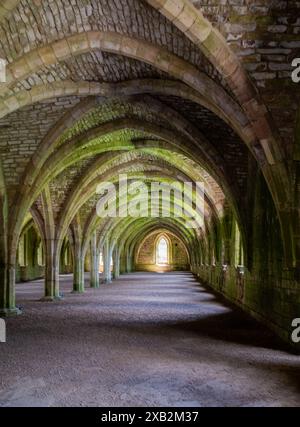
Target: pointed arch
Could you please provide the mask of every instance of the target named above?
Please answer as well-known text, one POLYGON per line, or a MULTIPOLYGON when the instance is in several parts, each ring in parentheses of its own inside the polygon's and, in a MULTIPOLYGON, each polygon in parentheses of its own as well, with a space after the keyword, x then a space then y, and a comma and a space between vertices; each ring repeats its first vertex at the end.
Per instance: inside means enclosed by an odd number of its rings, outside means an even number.
POLYGON ((157 236, 155 243, 155 261, 156 265, 163 266, 167 266, 171 264, 172 262, 172 247, 171 242, 169 238, 166 233, 162 233, 157 236))

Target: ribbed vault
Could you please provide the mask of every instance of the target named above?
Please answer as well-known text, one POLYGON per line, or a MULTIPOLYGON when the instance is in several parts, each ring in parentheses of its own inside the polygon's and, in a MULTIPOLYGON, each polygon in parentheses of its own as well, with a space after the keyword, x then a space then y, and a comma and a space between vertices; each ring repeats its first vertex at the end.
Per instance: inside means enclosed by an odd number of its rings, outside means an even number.
MULTIPOLYGON (((134 270, 137 251, 147 236, 165 232, 179 239, 188 254, 189 268, 203 280, 212 282, 222 293, 227 282, 231 300, 253 312, 252 300, 247 303, 244 290, 262 277, 274 277, 274 272, 284 268, 290 280, 297 278, 300 257, 297 205, 292 188, 296 181, 296 169, 284 146, 282 129, 276 127, 264 93, 249 74, 243 60, 236 55, 223 30, 215 25, 223 20, 221 9, 213 20, 208 12, 206 2, 192 2, 188 0, 128 0, 111 2, 79 0, 68 2, 60 0, 34 2, 24 0, 0 2, 0 56, 7 60, 7 82, 0 85, 0 129, 1 263, 0 308, 4 314, 16 313, 15 274, 28 234, 34 234, 40 260, 44 256, 45 299, 51 301, 60 297, 59 275, 63 258, 69 246, 72 255, 71 270, 74 276, 73 292, 84 292, 85 263, 89 264, 92 286, 99 287, 99 257, 102 253, 104 261, 103 281, 109 282, 120 274, 134 270), (189 227, 189 211, 180 217, 162 215, 162 201, 156 205, 159 217, 98 217, 99 185, 109 181, 118 191, 120 175, 127 176, 129 185, 138 181, 148 189, 156 182, 166 184, 190 182, 194 187, 189 200, 192 206, 197 182, 205 185, 203 210, 196 219, 196 228, 189 227)), ((180 207, 180 197, 175 192, 170 196, 174 211, 180 207)), ((139 202, 147 206, 150 201, 148 192, 139 202)), ((116 200, 119 208, 124 206, 119 194, 116 200)), ((263 319, 265 306, 257 311, 263 319)))

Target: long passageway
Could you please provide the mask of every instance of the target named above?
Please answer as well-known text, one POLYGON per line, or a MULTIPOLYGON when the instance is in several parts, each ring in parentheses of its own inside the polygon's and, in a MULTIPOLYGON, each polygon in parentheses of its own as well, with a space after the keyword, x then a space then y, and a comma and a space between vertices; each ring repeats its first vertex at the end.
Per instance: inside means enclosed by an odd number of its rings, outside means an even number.
POLYGON ((17 303, 23 307, 23 316, 7 320, 7 344, 1 347, 0 362, 0 406, 71 406, 237 406, 273 406, 300 405, 300 362, 298 357, 288 353, 268 331, 231 307, 227 306, 200 284, 189 273, 169 273, 165 274, 136 273, 122 276, 110 285, 102 285, 99 290, 88 289, 84 295, 71 294, 72 276, 63 276, 61 287, 65 297, 61 302, 43 303, 38 300, 43 294, 43 283, 38 281, 17 286, 17 303))

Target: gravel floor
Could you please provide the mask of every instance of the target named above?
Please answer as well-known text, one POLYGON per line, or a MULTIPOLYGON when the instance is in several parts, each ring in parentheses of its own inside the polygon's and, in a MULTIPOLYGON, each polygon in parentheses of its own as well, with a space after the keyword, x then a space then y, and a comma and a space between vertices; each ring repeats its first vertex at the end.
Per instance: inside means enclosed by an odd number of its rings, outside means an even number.
POLYGON ((23 307, 23 316, 7 320, 7 344, 0 344, 0 406, 222 406, 300 406, 300 358, 285 351, 272 334, 247 317, 225 305, 195 281, 192 275, 185 273, 152 274, 136 273, 124 276, 110 285, 102 285, 100 290, 88 289, 84 295, 71 295, 72 276, 62 276, 61 287, 66 297, 62 302, 48 303, 38 301, 43 293, 43 281, 17 285, 17 303, 23 307))

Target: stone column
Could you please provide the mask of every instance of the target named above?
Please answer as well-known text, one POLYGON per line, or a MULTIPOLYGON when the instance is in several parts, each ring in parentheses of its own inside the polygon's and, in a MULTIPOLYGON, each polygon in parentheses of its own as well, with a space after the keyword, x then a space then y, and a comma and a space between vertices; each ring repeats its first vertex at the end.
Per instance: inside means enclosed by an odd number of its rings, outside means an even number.
POLYGON ((93 233, 90 244, 90 286, 93 288, 99 288, 99 255, 97 249, 97 238, 96 233, 93 233))
POLYGON ((231 239, 229 238, 225 238, 224 240, 223 249, 224 247, 223 255, 223 259, 222 261, 224 265, 230 265, 231 263, 231 239))
POLYGON ((192 271, 195 265, 195 255, 192 251, 191 256, 190 262, 191 266, 192 271))
POLYGON ((126 269, 127 273, 131 273, 131 260, 129 252, 129 250, 126 255, 126 269))
POLYGON ((15 307, 15 265, 0 265, 0 317, 6 317, 13 316, 21 314, 21 311, 15 307))
POLYGON ((124 251, 120 251, 119 249, 119 255, 120 253, 119 257, 120 267, 120 274, 126 273, 126 268, 124 256, 124 251))
POLYGON ((45 232, 45 247, 46 251, 45 258, 45 294, 43 299, 42 297, 42 301, 52 301, 56 300, 60 298, 59 291, 59 260, 58 253, 59 241, 55 237, 55 225, 52 206, 50 191, 48 185, 42 193, 42 201, 44 214, 45 232))
POLYGON ((56 300, 60 298, 59 291, 59 261, 56 255, 57 246, 57 242, 53 239, 46 239, 45 243, 46 247, 45 262, 45 294, 41 301, 51 301, 56 300))
POLYGON ((111 278, 111 252, 108 241, 106 241, 104 245, 103 262, 104 260, 104 278, 103 282, 106 283, 111 283, 112 279, 111 278))
MULTIPOLYGON (((12 247, 11 242, 13 238, 8 238, 7 230, 8 216, 7 208, 8 204, 4 190, 0 185, 0 317, 12 316, 22 313, 15 306, 15 275, 16 255, 17 251, 16 246, 12 247)), ((0 166, 0 182, 4 182, 1 165, 0 166)))
POLYGON ((85 289, 84 276, 84 262, 82 253, 81 248, 76 247, 74 251, 74 255, 73 276, 73 293, 80 293, 78 294, 84 293, 85 289))
POLYGON ((114 262, 113 275, 116 280, 120 277, 120 257, 119 250, 116 246, 114 256, 114 262))

